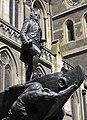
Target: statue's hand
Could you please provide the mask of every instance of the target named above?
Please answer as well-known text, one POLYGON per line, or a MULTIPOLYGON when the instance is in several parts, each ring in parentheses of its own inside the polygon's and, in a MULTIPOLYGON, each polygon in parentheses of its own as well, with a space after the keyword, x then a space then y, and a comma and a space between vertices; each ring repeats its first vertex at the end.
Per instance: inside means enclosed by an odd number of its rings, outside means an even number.
POLYGON ((79 86, 78 87, 78 83, 79 82, 75 81, 74 85, 76 88, 76 90, 79 86))
POLYGON ((32 39, 31 38, 28 42, 28 44, 31 44, 32 43, 32 39))
POLYGON ((51 89, 46 88, 45 89, 38 91, 38 97, 44 100, 48 100, 55 99, 57 97, 57 93, 54 93, 56 92, 49 90, 51 89))

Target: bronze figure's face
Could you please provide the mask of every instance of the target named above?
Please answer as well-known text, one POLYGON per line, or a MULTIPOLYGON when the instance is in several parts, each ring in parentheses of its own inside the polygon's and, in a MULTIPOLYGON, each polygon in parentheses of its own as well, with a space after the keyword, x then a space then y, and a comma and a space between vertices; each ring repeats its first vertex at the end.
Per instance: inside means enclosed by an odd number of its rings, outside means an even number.
POLYGON ((30 18, 37 20, 39 19, 39 15, 38 15, 37 11, 36 11, 33 9, 30 14, 30 18))

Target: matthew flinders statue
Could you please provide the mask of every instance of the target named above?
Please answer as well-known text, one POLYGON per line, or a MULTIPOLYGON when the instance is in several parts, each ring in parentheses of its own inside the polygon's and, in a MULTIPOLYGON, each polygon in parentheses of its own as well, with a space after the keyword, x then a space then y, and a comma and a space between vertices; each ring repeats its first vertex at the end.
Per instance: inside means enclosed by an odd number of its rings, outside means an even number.
POLYGON ((28 19, 25 20, 23 24, 23 26, 21 30, 21 36, 22 46, 20 59, 25 63, 26 69, 26 81, 29 81, 31 77, 31 75, 33 76, 37 75, 37 70, 36 70, 39 60, 39 59, 41 52, 41 41, 42 33, 41 28, 39 22, 39 16, 37 12, 33 9, 32 8, 30 15, 30 20, 28 19))

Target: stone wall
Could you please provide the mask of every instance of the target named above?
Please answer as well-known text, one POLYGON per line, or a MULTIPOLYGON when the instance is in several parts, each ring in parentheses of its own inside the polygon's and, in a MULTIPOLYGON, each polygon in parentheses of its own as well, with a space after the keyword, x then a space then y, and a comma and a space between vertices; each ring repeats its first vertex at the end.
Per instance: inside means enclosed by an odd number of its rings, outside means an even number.
MULTIPOLYGON (((86 37, 87 30, 86 32, 87 28, 83 26, 85 26, 84 14, 87 13, 87 0, 82 0, 79 2, 80 0, 78 0, 78 3, 74 4, 73 0, 52 0, 52 12, 53 28, 53 32, 54 40, 59 40, 60 42, 61 49, 62 53, 62 55, 65 61, 73 66, 76 66, 78 64, 82 65, 84 67, 85 73, 86 75, 87 73, 87 40, 87 35, 86 37), (67 38, 67 29, 66 22, 67 20, 71 20, 73 22, 74 34, 75 40, 71 41, 70 42, 67 38)), ((78 93, 77 98, 74 93, 74 96, 73 94, 74 101, 73 100, 72 103, 72 116, 74 117, 70 117, 66 115, 65 114, 64 120, 83 120, 87 118, 84 118, 84 110, 83 103, 82 90, 84 89, 84 85, 76 94, 78 93), (78 97, 80 102, 77 105, 77 99, 78 97), (75 100, 76 101, 75 105, 74 102, 75 100), (76 114, 74 110, 78 111, 76 112, 76 114)), ((68 108, 66 105, 65 107, 68 109, 68 108)))

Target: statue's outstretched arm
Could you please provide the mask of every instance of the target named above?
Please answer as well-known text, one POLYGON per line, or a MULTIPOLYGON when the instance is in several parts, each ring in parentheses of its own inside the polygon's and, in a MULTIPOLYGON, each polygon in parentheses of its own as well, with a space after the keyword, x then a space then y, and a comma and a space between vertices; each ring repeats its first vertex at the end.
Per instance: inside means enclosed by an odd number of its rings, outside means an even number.
POLYGON ((64 95, 64 99, 68 99, 67 96, 69 96, 78 88, 78 85, 74 84, 72 85, 64 90, 63 90, 58 93, 55 92, 50 90, 51 89, 45 88, 43 88, 45 89, 40 92, 38 92, 38 98, 43 98, 41 99, 49 100, 53 99, 57 101, 58 100, 62 98, 63 98, 64 95), (67 94, 68 94, 69 95, 67 95, 67 94))

